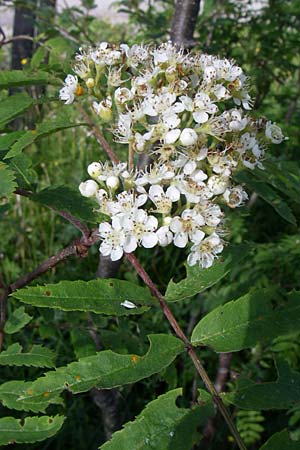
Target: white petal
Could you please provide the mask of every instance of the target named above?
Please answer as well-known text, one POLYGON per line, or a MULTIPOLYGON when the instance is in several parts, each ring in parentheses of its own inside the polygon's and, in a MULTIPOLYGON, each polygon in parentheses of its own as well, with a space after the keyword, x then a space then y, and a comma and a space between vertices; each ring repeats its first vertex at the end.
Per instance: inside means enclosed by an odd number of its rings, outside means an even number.
POLYGON ((125 302, 120 303, 120 305, 126 307, 124 308, 133 309, 137 307, 134 303, 133 303, 127 300, 123 301, 125 302))
POLYGON ((152 201, 155 198, 161 198, 164 194, 163 188, 159 185, 152 185, 149 190, 149 196, 152 201))
POLYGON ((101 235, 103 234, 110 233, 112 229, 111 225, 107 222, 102 222, 99 226, 99 231, 101 235))
POLYGON ((166 191, 166 195, 170 200, 171 198, 172 202, 178 201, 180 197, 180 193, 178 189, 174 186, 169 186, 166 191))
POLYGON ((164 140, 166 144, 171 144, 175 143, 178 139, 180 135, 181 132, 180 129, 173 129, 169 131, 165 134, 164 140))
POLYGON ((186 233, 180 232, 175 235, 174 241, 174 245, 180 248, 184 248, 187 245, 188 241, 188 237, 186 233))
POLYGON ((189 266, 193 266, 197 263, 198 259, 197 254, 196 252, 193 252, 188 255, 187 262, 189 266))
POLYGON ((183 172, 187 175, 189 175, 193 173, 197 166, 197 163, 195 161, 191 160, 187 162, 184 167, 183 172))
POLYGON ((182 229, 182 223, 180 218, 179 217, 175 217, 171 220, 170 224, 170 228, 173 232, 177 233, 181 231, 182 229))
POLYGON ((103 256, 109 256, 111 252, 112 248, 111 245, 105 242, 103 242, 100 246, 100 251, 103 256))
POLYGON ((156 234, 154 233, 148 232, 150 233, 145 233, 142 238, 142 246, 146 248, 153 248, 158 242, 158 238, 156 234))
POLYGON ((122 258, 123 254, 123 250, 121 246, 117 246, 117 247, 112 249, 111 254, 110 256, 112 261, 116 261, 122 258))
POLYGON ((195 230, 192 234, 191 232, 191 238, 192 242, 197 243, 201 242, 205 236, 205 233, 203 231, 199 230, 195 230))
POLYGON ((135 251, 137 247, 137 241, 135 237, 135 236, 131 236, 133 235, 127 237, 124 246, 124 251, 127 253, 131 253, 135 251))
POLYGON ((158 221, 156 217, 152 216, 149 216, 145 223, 145 225, 147 228, 147 229, 152 231, 156 230, 158 225, 158 221))
POLYGON ((200 123, 204 123, 208 121, 209 117, 207 113, 203 111, 197 111, 193 113, 193 117, 195 121, 195 122, 200 123))

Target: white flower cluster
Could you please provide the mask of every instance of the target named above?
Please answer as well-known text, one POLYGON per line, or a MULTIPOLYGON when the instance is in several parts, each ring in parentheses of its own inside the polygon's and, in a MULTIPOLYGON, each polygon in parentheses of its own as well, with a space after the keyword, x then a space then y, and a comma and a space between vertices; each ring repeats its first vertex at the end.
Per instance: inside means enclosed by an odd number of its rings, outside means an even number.
POLYGON ((91 179, 81 183, 79 189, 83 196, 95 198, 102 212, 110 216, 111 222, 100 223, 99 230, 102 241, 99 251, 113 260, 119 260, 124 253, 133 252, 139 246, 150 248, 172 244, 180 248, 189 247, 188 265, 198 264, 204 268, 210 267, 217 256, 223 249, 222 233, 224 220, 221 207, 225 204, 231 208, 239 207, 248 197, 242 186, 235 185, 232 178, 233 172, 244 166, 251 169, 256 167, 263 168, 261 161, 266 142, 281 143, 284 137, 279 127, 263 119, 254 119, 244 111, 251 110, 251 99, 248 92, 247 79, 240 68, 233 61, 203 54, 183 52, 168 42, 157 47, 138 45, 113 45, 103 42, 95 49, 82 50, 76 57, 77 62, 74 69, 76 76, 68 75, 59 96, 67 104, 71 104, 76 96, 86 93, 92 100, 92 108, 101 122, 110 124, 115 140, 128 145, 128 163, 115 164, 94 162, 87 168, 91 179), (151 161, 144 171, 136 169, 135 162, 138 154, 147 154, 151 161), (82 86, 78 81, 78 77, 83 81, 82 86))

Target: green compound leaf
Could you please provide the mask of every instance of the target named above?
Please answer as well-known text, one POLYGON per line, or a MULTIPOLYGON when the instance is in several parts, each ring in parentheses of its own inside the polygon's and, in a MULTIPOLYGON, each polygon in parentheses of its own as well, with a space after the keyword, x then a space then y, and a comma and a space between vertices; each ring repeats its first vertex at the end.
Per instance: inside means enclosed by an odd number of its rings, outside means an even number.
POLYGON ((176 405, 176 400, 182 393, 182 389, 180 388, 168 392, 160 396, 155 400, 149 403, 134 421, 126 424, 122 430, 114 433, 111 439, 99 448, 102 450, 145 450, 149 449, 156 450, 190 450, 196 442, 199 442, 199 434, 196 427, 206 423, 207 419, 215 414, 213 406, 208 394, 203 391, 205 397, 200 400, 204 403, 191 409, 179 408, 176 405))
POLYGON ((49 74, 43 71, 37 72, 32 72, 20 70, 11 70, 7 71, 0 71, 0 89, 15 87, 22 86, 37 85, 41 85, 49 83, 49 74))
POLYGON ((283 360, 277 360, 278 379, 276 381, 258 384, 248 379, 242 379, 238 381, 236 391, 224 395, 224 400, 242 409, 251 410, 260 410, 283 409, 289 409, 296 406, 300 406, 300 374, 290 369, 290 368, 287 362, 283 360))
POLYGON ((11 158, 20 154, 22 150, 36 141, 41 138, 62 130, 74 127, 85 125, 84 123, 73 123, 60 121, 58 122, 53 121, 49 122, 44 122, 38 125, 36 129, 30 130, 25 133, 14 143, 9 151, 6 155, 4 159, 11 158))
POLYGON ((31 321, 32 317, 25 312, 25 310, 24 306, 22 306, 13 311, 13 312, 9 317, 5 324, 4 331, 8 334, 12 334, 17 332, 23 328, 25 326, 31 321))
POLYGON ((237 265, 247 254, 250 250, 250 246, 246 245, 240 245, 238 246, 231 246, 230 249, 224 251, 224 255, 214 263, 212 267, 207 269, 201 269, 198 265, 191 267, 187 266, 187 277, 183 280, 177 283, 175 283, 171 280, 168 285, 165 297, 167 301, 177 301, 185 299, 204 291, 215 284, 229 273, 231 269, 237 265))
POLYGON ((28 287, 16 291, 12 295, 21 301, 34 306, 60 309, 66 311, 86 311, 108 315, 122 316, 136 314, 141 314, 146 311, 152 306, 156 304, 156 300, 152 297, 148 288, 141 287, 130 282, 116 279, 97 279, 86 282, 81 280, 73 281, 62 281, 57 284, 50 284, 43 286, 28 287), (126 303, 122 305, 125 301, 131 304, 126 303), (131 305, 132 307, 126 307, 131 305))
POLYGON ((225 304, 215 309, 204 317, 196 326, 193 331, 191 340, 194 345, 208 345, 218 352, 232 352, 237 351, 254 346, 261 341, 269 341, 280 335, 299 330, 300 324, 300 292, 292 292, 287 296, 287 300, 277 304, 277 297, 272 290, 259 290, 245 295, 238 299, 225 304))
MULTIPOLYGON (((0 130, 6 124, 30 108, 33 104, 33 99, 27 94, 23 92, 10 96, 6 98, 0 102, 0 130)), ((1 73, 0 76, 1 78, 1 73)))
POLYGON ((118 354, 109 350, 100 352, 92 356, 80 359, 56 370, 47 372, 44 376, 32 382, 16 381, 10 381, 0 385, 0 399, 3 405, 13 409, 37 412, 44 411, 50 403, 62 403, 61 392, 66 389, 75 394, 87 391, 94 387, 101 389, 108 389, 119 386, 133 383, 159 372, 171 364, 178 354, 184 350, 184 345, 180 340, 170 335, 159 334, 155 335, 149 335, 150 347, 147 353, 143 356, 118 354))
POLYGON ((85 221, 93 223, 101 223, 101 217, 98 217, 92 209, 97 206, 95 202, 88 198, 82 196, 78 189, 65 185, 61 185, 59 186, 54 186, 48 187, 33 195, 29 198, 36 202, 56 209, 57 210, 63 210, 68 212, 74 216, 85 221))
POLYGON ((22 352, 22 347, 19 343, 15 343, 8 347, 6 351, 2 351, 0 354, 0 365, 17 366, 47 367, 51 368, 55 367, 54 361, 55 355, 51 350, 42 346, 38 345, 33 345, 32 349, 26 352, 22 352))
POLYGON ((17 186, 16 182, 15 181, 15 175, 13 171, 5 164, 0 162, 0 198, 9 196, 14 191, 17 186))
POLYGON ((5 417, 0 419, 0 445, 5 445, 17 443, 31 443, 41 441, 55 435, 61 428, 64 422, 65 418, 59 415, 52 417, 47 416, 37 417, 26 417, 23 424, 22 420, 11 417, 5 417))
POLYGON ((298 441, 293 441, 291 440, 287 429, 285 429, 281 431, 276 433, 272 436, 268 440, 259 450, 299 450, 300 446, 300 442, 298 441))

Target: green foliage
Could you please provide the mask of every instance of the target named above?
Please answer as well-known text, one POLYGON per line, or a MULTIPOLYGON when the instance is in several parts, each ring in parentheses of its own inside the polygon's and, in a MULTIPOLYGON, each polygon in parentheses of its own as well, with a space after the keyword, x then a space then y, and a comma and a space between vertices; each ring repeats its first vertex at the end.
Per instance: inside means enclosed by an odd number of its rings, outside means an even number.
POLYGON ((289 435, 288 430, 286 429, 281 431, 274 434, 260 449, 261 450, 298 450, 299 448, 299 442, 291 441, 289 435))
POLYGON ((236 416, 237 428, 246 446, 250 445, 249 446, 254 444, 260 441, 262 433, 264 432, 264 428, 261 424, 265 420, 261 413, 257 411, 239 411, 236 416))
POLYGON ((38 345, 33 345, 30 351, 22 352, 22 347, 18 342, 9 346, 6 351, 2 351, 0 354, 0 365, 17 366, 49 367, 48 368, 54 367, 54 362, 55 354, 49 349, 45 347, 38 345))
POLYGON ((126 423, 122 430, 115 433, 110 441, 99 448, 102 450, 139 450, 151 448, 158 450, 166 450, 170 449, 175 450, 190 450, 199 439, 198 427, 205 424, 208 418, 214 416, 214 409, 211 400, 205 391, 201 391, 199 400, 201 404, 190 409, 176 407, 176 398, 182 394, 182 389, 178 388, 160 396, 155 400, 149 403, 146 407, 133 422, 126 423))
POLYGON ((198 266, 187 266, 187 277, 178 283, 174 283, 172 280, 169 282, 165 296, 167 301, 176 301, 191 297, 211 287, 228 274, 233 266, 233 262, 236 264, 244 258, 250 249, 250 247, 246 245, 239 245, 237 248, 231 247, 228 252, 224 252, 224 261, 223 257, 210 268, 206 269, 202 269, 198 266))
POLYGON ((63 185, 61 186, 54 186, 48 187, 34 194, 30 198, 34 201, 47 206, 54 208, 59 211, 63 210, 68 212, 79 219, 92 223, 99 223, 101 220, 101 214, 96 214, 92 211, 95 206, 94 202, 87 198, 82 196, 77 189, 72 186, 63 185))
POLYGON ((19 154, 27 147, 39 139, 47 136, 58 131, 79 126, 84 125, 83 123, 73 123, 62 121, 56 122, 55 120, 50 122, 44 122, 38 125, 37 125, 36 129, 30 130, 26 132, 19 138, 17 140, 12 146, 8 153, 6 154, 5 159, 14 157, 19 154))
POLYGON ((17 94, 10 96, 3 100, 0 104, 0 130, 4 128, 5 125, 16 117, 23 113, 30 108, 33 104, 33 100, 28 94, 24 93, 17 93, 17 94))
POLYGON ((24 302, 35 306, 51 308, 57 308, 66 311, 89 311, 93 313, 119 316, 135 314, 141 314, 156 304, 148 289, 136 285, 126 281, 115 279, 99 279, 88 281, 63 281, 57 284, 51 284, 43 286, 29 287, 16 291, 13 296, 24 302), (126 301, 134 304, 132 308, 121 305, 126 301))
POLYGON ((4 329, 5 333, 10 334, 11 334, 15 333, 19 331, 31 321, 32 317, 28 314, 25 311, 24 305, 12 311, 14 312, 9 316, 7 321, 6 321, 4 329))
POLYGON ((53 417, 46 416, 36 417, 27 417, 24 421, 10 417, 0 418, 0 445, 20 443, 30 443, 42 441, 56 434, 61 428, 64 422, 65 417, 57 415, 53 417))
POLYGON ((288 364, 283 360, 277 360, 278 379, 275 381, 262 383, 258 384, 248 379, 243 378, 237 382, 236 391, 226 394, 225 395, 225 400, 243 409, 249 410, 253 410, 255 407, 261 410, 282 409, 288 409, 296 405, 299 406, 300 400, 300 373, 291 370, 288 364))
POLYGON ((13 171, 5 164, 0 162, 0 198, 9 196, 15 189, 17 185, 15 181, 15 176, 13 171))
POLYGON ((51 404, 60 404, 62 400, 60 395, 64 389, 76 394, 87 391, 94 387, 101 389, 107 389, 135 382, 159 372, 170 364, 178 354, 182 352, 184 347, 181 341, 173 336, 161 335, 149 335, 150 347, 145 356, 131 355, 120 355, 109 350, 100 352, 95 355, 80 359, 76 362, 72 362, 65 367, 60 367, 54 371, 47 372, 44 376, 32 382, 16 381, 10 381, 0 386, 0 398, 4 405, 12 409, 39 412, 43 412, 51 404))
MULTIPOLYGON (((237 178, 249 194, 250 202, 238 211, 228 211, 224 240, 231 243, 211 269, 185 268, 179 249, 138 250, 138 257, 166 298, 178 322, 187 333, 192 332, 199 356, 213 380, 218 372, 216 352, 234 352, 229 370, 232 379, 225 383, 223 397, 230 406, 232 415, 247 446, 264 450, 297 450, 300 430, 300 342, 299 338, 300 244, 299 225, 300 209, 299 125, 300 7, 297 1, 268 0, 258 11, 248 2, 201 1, 202 9, 197 22, 197 47, 208 53, 235 58, 251 78, 256 111, 281 125, 289 139, 270 151, 263 163, 265 168, 241 173, 237 178), (275 381, 274 356, 277 362, 278 377, 275 381)), ((67 448, 148 449, 159 450, 201 448, 201 428, 214 411, 207 395, 197 396, 197 388, 201 386, 179 340, 169 335, 170 329, 155 301, 125 260, 112 280, 95 280, 99 252, 96 244, 85 260, 70 259, 44 274, 30 286, 11 295, 7 301, 3 349, 0 354, 0 418, 0 445, 16 442, 21 450, 52 448, 63 450, 67 448), (101 412, 91 399, 95 385, 119 396, 118 411, 120 423, 127 424, 107 442, 101 412), (24 417, 24 410, 38 413, 47 409, 50 416, 24 417), (127 300, 138 306, 131 309, 120 304, 127 300), (14 297, 29 305, 27 314, 14 297), (43 373, 43 367, 54 369, 54 356, 59 368, 43 373), (45 445, 28 445, 51 437, 45 445), (153 333, 150 343, 148 350, 146 336, 153 333)), ((0 289, 32 270, 78 237, 78 230, 59 218, 53 210, 65 211, 93 227, 106 218, 93 212, 94 204, 79 194, 77 186, 85 176, 87 163, 103 159, 103 152, 88 131, 77 109, 58 102, 58 91, 67 73, 71 72, 70 59, 79 46, 85 47, 101 41, 133 43, 168 40, 175 0, 154 1, 128 0, 114 3, 128 16, 129 23, 112 25, 93 16, 93 1, 84 0, 79 7, 64 8, 56 18, 42 3, 33 18, 38 31, 35 40, 40 45, 21 71, 10 71, 8 46, 1 46, 0 102, 0 161, 0 191, 0 231, 2 235, 0 257, 0 289), (29 199, 13 195, 17 187, 31 192, 29 199)), ((233 445, 227 429, 219 421, 209 444, 210 450, 232 450, 233 445)), ((115 143, 101 130, 119 156, 123 147, 115 143)))
POLYGON ((278 295, 272 291, 263 290, 250 293, 237 300, 228 303, 215 309, 204 317, 196 326, 193 332, 191 340, 194 345, 199 345, 203 344, 212 346, 216 352, 238 351, 249 347, 253 347, 258 342, 270 340, 279 335, 298 330, 300 321, 300 305, 299 301, 300 297, 299 292, 293 292, 288 295, 286 299, 278 300, 278 295))
POLYGON ((0 76, 0 89, 24 86, 40 85, 44 85, 48 83, 50 78, 48 73, 46 71, 34 72, 18 70, 11 70, 9 71, 1 71, 0 76))

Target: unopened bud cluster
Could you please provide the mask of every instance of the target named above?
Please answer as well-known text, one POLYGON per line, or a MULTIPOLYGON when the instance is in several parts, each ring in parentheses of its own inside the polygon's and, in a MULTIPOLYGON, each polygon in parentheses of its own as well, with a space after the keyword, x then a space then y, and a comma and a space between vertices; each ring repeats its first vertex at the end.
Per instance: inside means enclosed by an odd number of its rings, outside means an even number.
POLYGON ((251 100, 246 77, 234 61, 197 53, 186 53, 168 43, 156 47, 139 45, 110 45, 104 42, 95 49, 80 52, 76 57, 75 75, 68 75, 59 97, 70 105, 78 95, 86 94, 92 101, 92 108, 101 124, 109 124, 116 141, 128 145, 128 161, 117 164, 94 162, 87 167, 90 179, 80 184, 79 189, 83 196, 96 198, 100 211, 111 217, 111 222, 100 223, 99 232, 102 239, 99 251, 113 260, 119 260, 124 252, 131 253, 139 246, 150 248, 172 244, 180 248, 189 247, 188 264, 206 268, 211 266, 215 258, 223 249, 224 216, 223 205, 234 208, 243 204, 247 197, 243 187, 234 183, 232 176, 235 171, 245 167, 251 169, 263 167, 261 162, 267 142, 280 143, 285 139, 279 127, 266 120, 252 118, 247 111, 251 110, 251 100), (152 162, 143 170, 138 170, 133 162, 141 154, 146 154, 152 162))

